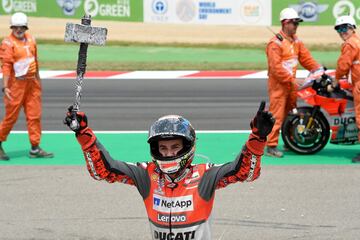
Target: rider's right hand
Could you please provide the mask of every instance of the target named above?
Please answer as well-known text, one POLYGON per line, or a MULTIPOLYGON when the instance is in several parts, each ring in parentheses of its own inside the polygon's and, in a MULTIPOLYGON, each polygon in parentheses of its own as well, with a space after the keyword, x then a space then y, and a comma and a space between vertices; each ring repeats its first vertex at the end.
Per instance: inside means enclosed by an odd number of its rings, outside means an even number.
POLYGON ((88 127, 87 117, 84 112, 79 112, 73 111, 73 106, 70 106, 68 109, 68 113, 67 111, 66 116, 63 122, 65 124, 73 131, 77 133, 81 131, 86 128, 88 127))

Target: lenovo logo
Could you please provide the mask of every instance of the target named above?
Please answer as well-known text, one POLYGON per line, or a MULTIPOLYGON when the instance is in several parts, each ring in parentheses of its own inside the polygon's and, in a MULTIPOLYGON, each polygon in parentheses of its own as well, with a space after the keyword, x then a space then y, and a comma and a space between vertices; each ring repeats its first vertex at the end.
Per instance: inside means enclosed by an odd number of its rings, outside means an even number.
POLYGON ((171 221, 172 223, 185 222, 186 222, 187 218, 185 214, 173 215, 172 214, 170 218, 170 215, 164 214, 159 213, 157 217, 157 220, 161 222, 169 223, 171 221))

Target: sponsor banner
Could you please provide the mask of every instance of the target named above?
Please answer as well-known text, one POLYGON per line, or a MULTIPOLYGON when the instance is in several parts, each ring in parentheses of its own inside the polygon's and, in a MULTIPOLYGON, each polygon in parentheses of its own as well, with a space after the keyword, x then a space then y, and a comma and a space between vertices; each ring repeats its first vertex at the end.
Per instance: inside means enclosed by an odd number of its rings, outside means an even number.
POLYGON ((167 23, 200 24, 235 25, 271 25, 271 0, 144 0, 144 22, 167 23))
POLYGON ((282 9, 289 7, 294 8, 299 14, 299 16, 305 21, 300 25, 334 25, 335 19, 339 16, 346 15, 350 15, 354 17, 357 22, 360 21, 360 1, 356 0, 273 0, 272 10, 272 25, 280 25, 279 19, 279 15, 282 9))
POLYGON ((43 17, 66 18, 74 18, 79 19, 86 13, 90 14, 93 19, 104 20, 136 21, 143 21, 143 0, 45 0, 1 0, 0 15, 9 15, 15 12, 23 12, 30 16, 43 17))

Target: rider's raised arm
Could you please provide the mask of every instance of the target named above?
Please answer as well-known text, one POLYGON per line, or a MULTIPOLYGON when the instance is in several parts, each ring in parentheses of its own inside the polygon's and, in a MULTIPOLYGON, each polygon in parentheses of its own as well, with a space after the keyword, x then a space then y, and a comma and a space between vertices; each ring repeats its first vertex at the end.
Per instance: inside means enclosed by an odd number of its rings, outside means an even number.
POLYGON ((205 199, 210 199, 217 188, 222 188, 232 183, 248 181, 253 181, 260 176, 261 164, 261 157, 263 154, 267 135, 270 133, 275 122, 270 112, 265 111, 265 102, 262 102, 258 111, 255 117, 250 124, 252 131, 246 143, 241 152, 233 162, 228 163, 221 165, 207 165, 208 169, 204 175, 199 185, 199 194, 205 199))
MULTIPOLYGON (((88 171, 93 178, 97 180, 105 180, 110 183, 118 182, 136 186, 141 195, 146 198, 149 193, 150 179, 147 170, 147 163, 139 164, 134 164, 121 161, 113 160, 109 153, 105 148, 98 140, 91 128, 87 127, 87 116, 82 112, 76 112, 76 119, 79 124, 79 128, 75 130, 77 139, 83 151, 88 171)), ((70 126, 71 122, 74 118, 70 108, 64 123, 70 126)))
POLYGON ((201 196, 205 199, 210 199, 216 189, 223 188, 233 183, 240 182, 249 181, 253 181, 260 176, 261 164, 261 157, 263 154, 266 141, 262 140, 258 137, 253 134, 250 134, 249 138, 241 152, 234 161, 225 164, 219 165, 208 164, 208 169, 204 175, 199 185, 199 192, 201 196))
POLYGON ((90 174, 94 179, 99 180, 105 180, 110 183, 118 182, 127 184, 132 185, 136 185, 141 195, 145 198, 148 194, 150 184, 150 180, 146 170, 148 164, 144 163, 134 164, 116 160, 113 159, 105 148, 97 139, 95 135, 91 129, 88 128, 83 131, 77 135, 77 139, 81 146, 83 151, 86 162, 87 168, 90 174))

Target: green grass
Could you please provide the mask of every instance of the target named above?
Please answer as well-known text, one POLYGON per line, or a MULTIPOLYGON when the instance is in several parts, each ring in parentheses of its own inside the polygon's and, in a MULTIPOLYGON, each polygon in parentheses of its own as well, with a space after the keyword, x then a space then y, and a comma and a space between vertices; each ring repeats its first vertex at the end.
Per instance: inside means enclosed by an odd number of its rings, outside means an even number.
MULTIPOLYGON (((264 49, 264 45, 259 46, 253 45, 196 45, 176 44, 170 45, 138 44, 122 42, 110 42, 105 46, 89 46, 87 64, 87 70, 111 70, 122 71, 145 70, 262 70, 267 69, 267 61, 264 49)), ((64 42, 55 40, 51 41, 47 41, 39 40, 39 54, 40 64, 42 69, 57 70, 72 70, 76 68, 78 51, 79 47, 78 44, 64 42)), ((328 45, 311 50, 315 59, 329 68, 334 68, 339 54, 339 49, 333 50, 327 49, 328 45)))
MULTIPOLYGON (((70 132, 65 133, 49 133, 43 132, 41 146, 47 151, 54 153, 55 157, 51 159, 32 159, 28 158, 28 153, 30 146, 27 133, 11 133, 7 141, 3 143, 3 147, 10 157, 10 161, 0 161, 0 166, 5 165, 84 165, 85 163, 81 149, 75 138, 74 133, 70 132)), ((197 142, 196 155, 194 161, 196 163, 203 163, 209 161, 218 164, 233 161, 236 157, 247 140, 249 133, 197 133, 197 142)), ((262 156, 262 165, 323 165, 321 164, 348 165, 352 164, 350 159, 355 156, 359 151, 359 145, 341 145, 327 144, 325 148, 315 155, 299 155, 292 152, 286 152, 284 157, 280 159, 262 156)), ((147 137, 147 133, 96 133, 98 139, 106 148, 114 159, 119 159, 130 162, 135 162, 150 161, 149 147, 146 141, 147 137)), ((283 146, 281 138, 278 146, 283 146)))
MULTIPOLYGON (((164 70, 162 71, 171 70, 230 70, 262 70, 266 69, 265 63, 260 65, 256 63, 239 63, 235 62, 231 63, 210 63, 202 62, 204 63, 181 62, 168 62, 164 63, 156 62, 111 62, 113 63, 105 62, 101 62, 88 60, 87 67, 87 71, 129 71, 150 70, 164 70)), ((40 65, 42 70, 75 70, 77 62, 73 61, 40 61, 40 65)))
MULTIPOLYGON (((266 47, 266 43, 261 44, 243 43, 235 44, 237 43, 186 43, 180 42, 164 43, 142 42, 117 41, 107 41, 105 46, 129 46, 133 47, 137 46, 156 47, 171 47, 194 48, 199 48, 222 49, 262 49, 266 47)), ((311 50, 320 51, 338 51, 340 46, 339 44, 306 44, 307 48, 311 50)), ((48 39, 37 39, 37 43, 40 44, 60 45, 77 44, 73 43, 66 43, 62 40, 48 39)))

